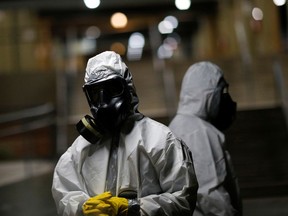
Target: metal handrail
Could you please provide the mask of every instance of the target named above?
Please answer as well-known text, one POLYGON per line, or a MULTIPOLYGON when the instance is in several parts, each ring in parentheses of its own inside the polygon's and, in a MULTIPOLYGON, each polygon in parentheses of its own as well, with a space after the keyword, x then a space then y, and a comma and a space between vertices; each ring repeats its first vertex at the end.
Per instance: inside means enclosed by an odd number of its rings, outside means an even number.
POLYGON ((10 113, 2 114, 0 116, 0 124, 12 122, 14 121, 32 117, 35 117, 50 113, 54 111, 54 106, 50 103, 49 103, 35 107, 14 112, 10 113))
POLYGON ((2 128, 0 132, 0 138, 18 134, 24 133, 45 127, 52 125, 56 123, 55 117, 47 116, 44 115, 51 115, 55 110, 54 106, 50 103, 49 103, 35 107, 19 111, 0 115, 0 125, 3 124, 12 123, 18 121, 22 122, 20 125, 15 127, 11 126, 7 128, 2 128), (41 119, 31 120, 29 121, 26 119, 40 117, 43 116, 43 118, 41 119))

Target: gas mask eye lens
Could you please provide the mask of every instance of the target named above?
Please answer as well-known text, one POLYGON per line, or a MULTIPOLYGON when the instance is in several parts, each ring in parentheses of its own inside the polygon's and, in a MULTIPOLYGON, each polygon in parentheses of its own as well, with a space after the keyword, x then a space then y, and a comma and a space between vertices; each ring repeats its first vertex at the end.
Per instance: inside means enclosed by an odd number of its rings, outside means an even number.
POLYGON ((101 88, 98 88, 101 86, 95 85, 91 85, 93 86, 89 86, 85 88, 84 88, 86 96, 87 96, 89 102, 93 104, 96 104, 100 99, 100 94, 101 88))
POLYGON ((106 88, 105 88, 110 97, 116 97, 122 94, 124 90, 124 86, 122 82, 120 81, 122 80, 114 79, 112 80, 110 80, 110 82, 106 84, 106 88))
POLYGON ((108 80, 102 82, 96 83, 86 87, 85 92, 90 103, 95 105, 101 103, 99 102, 104 100, 107 102, 111 99, 115 97, 117 97, 123 94, 124 90, 124 84, 122 80, 118 78, 119 79, 116 78, 108 80))

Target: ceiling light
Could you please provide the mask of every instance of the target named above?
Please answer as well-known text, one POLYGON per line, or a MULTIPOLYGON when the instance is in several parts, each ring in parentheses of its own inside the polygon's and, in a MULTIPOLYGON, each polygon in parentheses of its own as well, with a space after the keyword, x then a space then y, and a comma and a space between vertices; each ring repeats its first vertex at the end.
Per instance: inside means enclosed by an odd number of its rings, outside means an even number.
POLYGON ((168 59, 172 57, 173 55, 173 51, 169 46, 165 45, 162 45, 158 48, 157 53, 158 58, 163 59, 168 59))
POLYGON ((136 32, 130 35, 128 42, 128 47, 127 56, 128 60, 132 61, 139 60, 142 58, 143 49, 145 44, 145 39, 144 35, 138 32, 136 32))
POLYGON ((86 5, 86 7, 90 9, 94 9, 98 7, 100 4, 100 0, 83 0, 85 5, 86 5))
POLYGON ((115 28, 124 28, 127 24, 128 21, 126 15, 120 12, 116 12, 118 13, 114 13, 111 17, 110 21, 112 26, 115 28))
POLYGON ((177 18, 171 15, 164 18, 166 19, 163 20, 169 21, 172 25, 174 29, 178 27, 178 22, 177 18))
POLYGON ((252 13, 252 17, 257 21, 259 21, 263 19, 263 13, 261 9, 256 7, 254 9, 253 7, 252 13))
POLYGON ((132 34, 129 39, 128 43, 129 47, 134 48, 143 48, 145 44, 145 39, 143 35, 143 34, 136 32, 132 34))
POLYGON ((190 0, 175 0, 175 6, 180 10, 186 10, 190 8, 191 2, 190 0))
POLYGON ((274 4, 277 6, 283 6, 286 2, 286 0, 273 0, 274 4))
POLYGON ((173 25, 170 21, 166 20, 161 21, 158 25, 158 29, 161 34, 168 34, 173 32, 173 25))

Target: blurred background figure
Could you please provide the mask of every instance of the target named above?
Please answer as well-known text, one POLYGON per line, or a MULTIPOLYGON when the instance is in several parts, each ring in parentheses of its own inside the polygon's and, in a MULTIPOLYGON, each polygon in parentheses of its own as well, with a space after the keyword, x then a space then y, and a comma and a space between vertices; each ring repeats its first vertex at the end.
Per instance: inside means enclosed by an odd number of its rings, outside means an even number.
POLYGON ((223 73, 219 67, 210 62, 200 62, 192 65, 187 71, 183 79, 180 95, 180 99, 176 115, 171 122, 169 126, 173 132, 185 142, 191 150, 195 167, 196 174, 199 184, 196 209, 193 215, 216 215, 220 216, 237 215, 242 215, 242 202, 240 196, 238 181, 234 172, 230 156, 225 145, 225 137, 222 131, 230 127, 236 116, 236 104, 232 99, 228 91, 228 83, 225 81, 223 73))

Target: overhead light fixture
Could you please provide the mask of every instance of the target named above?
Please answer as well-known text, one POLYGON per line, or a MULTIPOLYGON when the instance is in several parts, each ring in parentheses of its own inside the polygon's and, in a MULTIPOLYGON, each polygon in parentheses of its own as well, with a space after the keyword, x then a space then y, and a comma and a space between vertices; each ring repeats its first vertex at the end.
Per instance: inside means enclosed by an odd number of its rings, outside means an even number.
POLYGON ((180 10, 185 10, 189 9, 191 4, 191 0, 175 0, 175 6, 180 10))
POLYGON ((170 50, 176 50, 178 46, 178 42, 174 37, 168 36, 165 40, 164 38, 163 44, 168 46, 172 49, 170 50))
POLYGON ((252 13, 252 17, 255 19, 253 20, 259 21, 263 20, 263 12, 260 8, 255 7, 254 9, 253 7, 252 13))
POLYGON ((178 22, 177 18, 171 15, 167 16, 158 24, 158 31, 162 34, 169 34, 173 32, 173 30, 177 28, 178 26, 178 22))
POLYGON ((166 20, 161 21, 158 25, 158 29, 161 34, 168 34, 172 33, 174 28, 173 29, 173 25, 170 21, 166 20))
POLYGON ((140 60, 142 56, 143 50, 145 43, 145 39, 144 35, 138 32, 136 32, 130 35, 128 42, 128 49, 127 56, 128 60, 134 61, 136 60, 140 60))
POLYGON ((94 9, 98 7, 100 4, 100 0, 83 0, 86 7, 90 9, 94 9))
POLYGON ((128 22, 126 15, 120 12, 116 12, 118 13, 114 13, 111 17, 110 21, 112 26, 115 28, 122 28, 126 27, 126 26, 128 22))
POLYGON ((129 42, 128 40, 129 47, 134 48, 143 48, 145 44, 145 37, 143 36, 144 35, 138 32, 136 32, 132 34, 131 35, 129 38, 129 42))
POLYGON ((158 48, 157 53, 157 55, 159 59, 168 59, 172 57, 173 55, 173 51, 170 46, 168 46, 164 44, 163 44, 158 48))
POLYGON ((163 19, 171 23, 173 28, 176 29, 178 26, 178 19, 175 17, 171 15, 168 16, 163 19))
POLYGON ((283 6, 286 2, 286 0, 273 0, 274 4, 277 6, 283 6))

